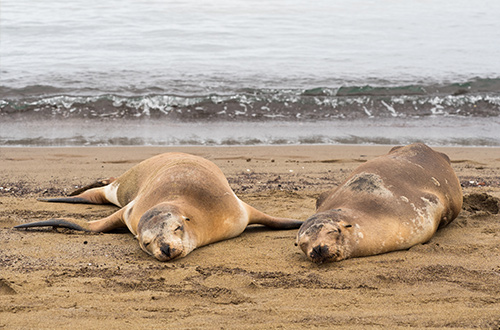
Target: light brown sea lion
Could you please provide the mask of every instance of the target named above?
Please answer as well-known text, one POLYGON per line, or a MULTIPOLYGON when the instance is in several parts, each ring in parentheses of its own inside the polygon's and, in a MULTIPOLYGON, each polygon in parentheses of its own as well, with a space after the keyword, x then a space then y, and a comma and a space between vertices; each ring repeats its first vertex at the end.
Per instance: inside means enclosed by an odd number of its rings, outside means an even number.
POLYGON ((273 217, 259 211, 240 200, 234 193, 221 170, 213 163, 203 158, 183 153, 166 153, 148 159, 136 165, 115 180, 111 179, 109 184, 96 188, 92 188, 72 197, 44 199, 48 202, 83 203, 100 204, 111 203, 121 207, 118 211, 106 218, 90 222, 74 219, 56 219, 19 225, 14 228, 24 228, 46 226, 62 227, 85 231, 104 232, 126 226, 137 238, 141 248, 161 261, 166 261, 185 256, 196 248, 219 241, 235 237, 241 234, 249 224, 261 224, 278 229, 299 228, 303 221, 273 217))
POLYGON ((460 183, 450 164, 448 156, 420 143, 401 147, 395 147, 386 155, 373 159, 358 167, 345 182, 335 189, 320 196, 317 205, 317 213, 305 221, 299 230, 296 243, 311 261, 318 263, 343 260, 348 258, 374 255, 396 250, 407 249, 414 245, 428 241, 439 227, 445 226, 458 216, 462 206, 462 191, 460 183))

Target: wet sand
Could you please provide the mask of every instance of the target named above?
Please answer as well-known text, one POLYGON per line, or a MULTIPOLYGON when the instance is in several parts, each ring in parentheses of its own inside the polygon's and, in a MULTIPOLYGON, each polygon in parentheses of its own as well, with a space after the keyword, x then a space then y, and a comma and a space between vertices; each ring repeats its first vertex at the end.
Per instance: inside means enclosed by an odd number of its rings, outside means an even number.
POLYGON ((117 176, 141 160, 165 151, 184 151, 205 157, 213 161, 223 170, 236 194, 243 200, 269 214, 305 219, 314 213, 315 199, 320 193, 341 183, 357 165, 389 151, 389 146, 281 146, 277 147, 194 147, 170 148, 142 147, 90 148, 0 148, 0 329, 58 328, 117 329, 132 328, 209 329, 398 328, 500 328, 500 217, 496 198, 500 198, 500 148, 435 148, 448 154, 463 186, 466 202, 460 216, 447 227, 440 230, 428 243, 403 251, 321 265, 311 264, 294 244, 297 230, 275 231, 258 226, 250 227, 239 237, 197 249, 183 259, 162 263, 142 252, 133 236, 126 231, 103 234, 91 234, 61 229, 13 230, 17 224, 54 217, 78 217, 90 220, 106 216, 117 210, 115 206, 52 204, 35 201, 39 197, 63 195, 98 178, 117 176))

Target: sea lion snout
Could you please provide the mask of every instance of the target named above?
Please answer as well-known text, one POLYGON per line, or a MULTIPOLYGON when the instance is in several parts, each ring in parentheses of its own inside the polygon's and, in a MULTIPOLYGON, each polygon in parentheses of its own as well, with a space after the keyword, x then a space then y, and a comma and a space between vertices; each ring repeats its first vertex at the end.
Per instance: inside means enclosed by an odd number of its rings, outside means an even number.
POLYGON ((160 249, 161 253, 167 257, 168 259, 171 255, 171 251, 172 252, 174 251, 171 249, 169 244, 164 244, 164 245, 160 247, 160 249))
MULTIPOLYGON (((152 255, 160 261, 169 261, 181 256, 183 256, 190 252, 185 247, 185 243, 182 237, 177 236, 169 233, 160 233, 153 238, 150 244, 141 244, 141 246, 145 252, 152 255)), ((145 234, 145 240, 147 240, 146 236, 145 234)))
POLYGON ((156 253, 155 256, 158 260, 163 261, 167 261, 172 260, 182 255, 183 249, 182 242, 180 242, 180 249, 178 244, 175 248, 173 244, 168 243, 160 245, 159 249, 159 253, 156 253))
POLYGON ((320 244, 312 248, 311 252, 309 253, 309 257, 313 262, 318 263, 322 263, 327 259, 329 258, 330 254, 328 246, 324 244, 320 244))

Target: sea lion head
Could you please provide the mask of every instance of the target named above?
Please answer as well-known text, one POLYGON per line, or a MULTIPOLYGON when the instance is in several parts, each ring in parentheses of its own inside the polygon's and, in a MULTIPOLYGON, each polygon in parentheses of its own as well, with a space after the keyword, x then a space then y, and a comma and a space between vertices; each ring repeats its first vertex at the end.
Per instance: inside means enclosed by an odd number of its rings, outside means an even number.
POLYGON ((316 263, 339 261, 350 257, 351 251, 349 244, 349 238, 351 235, 352 225, 342 219, 342 210, 338 209, 318 213, 306 220, 299 230, 296 243, 310 260, 316 263))
POLYGON ((142 249, 147 253, 153 256, 160 261, 168 261, 179 257, 183 257, 194 249, 193 238, 189 229, 190 219, 181 212, 177 207, 169 205, 157 205, 146 212, 140 219, 137 230, 137 238, 142 249))

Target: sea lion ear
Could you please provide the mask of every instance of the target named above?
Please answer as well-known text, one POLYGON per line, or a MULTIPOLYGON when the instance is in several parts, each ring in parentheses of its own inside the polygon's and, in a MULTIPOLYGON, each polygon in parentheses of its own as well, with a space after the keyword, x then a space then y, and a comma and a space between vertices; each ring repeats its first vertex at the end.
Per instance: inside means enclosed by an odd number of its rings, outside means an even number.
POLYGON ((295 246, 299 246, 299 242, 302 236, 300 230, 299 231, 297 234, 296 239, 294 244, 295 246))
POLYGON ((297 234, 296 239, 294 243, 295 246, 298 246, 299 238, 299 234, 298 236, 297 234))
POLYGON ((185 221, 189 221, 191 220, 187 217, 183 216, 182 217, 185 221))

